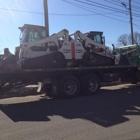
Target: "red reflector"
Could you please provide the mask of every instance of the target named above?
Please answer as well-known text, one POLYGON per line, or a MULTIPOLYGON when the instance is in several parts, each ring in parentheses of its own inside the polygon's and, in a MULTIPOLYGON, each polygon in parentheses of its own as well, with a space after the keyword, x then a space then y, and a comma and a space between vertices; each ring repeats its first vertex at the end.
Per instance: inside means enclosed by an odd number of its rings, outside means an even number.
POLYGON ((71 45, 72 55, 72 59, 75 59, 75 44, 73 42, 71 45))

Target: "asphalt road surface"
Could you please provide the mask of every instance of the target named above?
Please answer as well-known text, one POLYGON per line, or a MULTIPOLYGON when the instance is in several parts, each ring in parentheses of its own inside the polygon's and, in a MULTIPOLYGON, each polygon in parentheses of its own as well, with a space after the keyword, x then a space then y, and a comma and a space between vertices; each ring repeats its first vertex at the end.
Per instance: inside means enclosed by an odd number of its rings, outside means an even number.
POLYGON ((10 98, 0 99, 0 140, 140 140, 140 85, 135 86, 130 84, 123 84, 125 85, 107 86, 102 88, 99 94, 92 96, 81 96, 77 98, 71 99, 51 99, 47 97, 43 94, 39 95, 33 95, 31 94, 23 96, 12 97, 10 98))

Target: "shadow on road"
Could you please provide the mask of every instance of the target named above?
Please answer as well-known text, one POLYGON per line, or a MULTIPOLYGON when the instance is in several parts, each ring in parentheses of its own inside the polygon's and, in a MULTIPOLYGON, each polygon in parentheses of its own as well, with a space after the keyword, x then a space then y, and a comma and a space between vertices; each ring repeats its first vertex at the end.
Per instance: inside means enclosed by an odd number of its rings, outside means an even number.
POLYGON ((0 93, 0 99, 3 99, 15 97, 23 97, 27 96, 36 95, 42 94, 43 93, 38 93, 37 90, 37 86, 33 85, 35 86, 22 86, 18 88, 12 89, 8 91, 0 93))
POLYGON ((57 115, 67 119, 75 119, 79 118, 87 120, 91 122, 93 122, 105 127, 108 127, 129 121, 127 115, 140 115, 140 110, 138 109, 140 106, 140 86, 138 86, 131 85, 118 89, 114 89, 110 87, 109 88, 101 89, 100 94, 93 96, 84 96, 73 99, 51 99, 42 98, 41 100, 32 102, 14 104, 0 105, 0 110, 4 112, 9 118, 15 122, 22 121, 50 121, 51 116, 57 115))

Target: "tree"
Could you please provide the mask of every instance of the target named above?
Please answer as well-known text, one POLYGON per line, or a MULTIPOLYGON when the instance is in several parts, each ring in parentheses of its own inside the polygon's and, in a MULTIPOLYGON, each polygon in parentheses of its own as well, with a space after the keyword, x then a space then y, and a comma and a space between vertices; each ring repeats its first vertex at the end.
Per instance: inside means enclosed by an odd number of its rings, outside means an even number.
MULTIPOLYGON (((130 45, 132 41, 131 38, 131 34, 124 34, 120 36, 117 41, 119 42, 117 43, 121 43, 120 44, 125 46, 127 45, 130 45)), ((134 44, 140 44, 140 33, 136 32, 135 31, 133 36, 134 38, 134 44)))
POLYGON ((128 43, 128 35, 126 34, 121 35, 118 39, 118 42, 123 44, 125 47, 128 43))
POLYGON ((134 34, 134 40, 135 44, 138 43, 136 44, 140 44, 140 33, 136 32, 134 34))

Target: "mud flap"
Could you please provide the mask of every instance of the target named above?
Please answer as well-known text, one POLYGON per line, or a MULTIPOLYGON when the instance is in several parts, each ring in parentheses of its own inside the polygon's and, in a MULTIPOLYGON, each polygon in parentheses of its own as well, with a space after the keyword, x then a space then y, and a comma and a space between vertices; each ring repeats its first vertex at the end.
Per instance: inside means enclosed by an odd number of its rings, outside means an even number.
POLYGON ((16 69, 20 69, 20 67, 17 63, 17 61, 15 55, 10 55, 10 56, 5 59, 4 58, 1 62, 0 60, 0 69, 10 69, 11 70, 16 69))
POLYGON ((41 90, 44 84, 42 82, 38 82, 38 87, 37 92, 41 92, 41 90))
POLYGON ((41 92, 42 88, 47 84, 51 84, 51 79, 50 78, 47 78, 43 79, 43 82, 38 82, 38 87, 37 92, 41 92))

